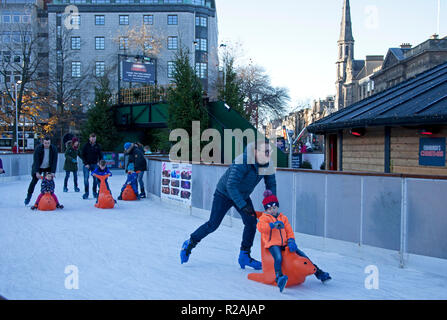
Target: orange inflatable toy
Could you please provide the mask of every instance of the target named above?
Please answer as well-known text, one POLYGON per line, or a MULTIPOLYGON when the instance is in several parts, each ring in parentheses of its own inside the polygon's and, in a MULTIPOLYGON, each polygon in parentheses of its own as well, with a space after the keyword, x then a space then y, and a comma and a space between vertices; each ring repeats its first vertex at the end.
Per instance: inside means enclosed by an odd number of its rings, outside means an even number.
POLYGON ((38 206, 38 210, 43 211, 52 211, 56 209, 56 207, 57 203, 49 192, 48 192, 44 194, 40 200, 38 206))
MULTIPOLYGON (((282 270, 283 274, 288 276, 287 287, 298 285, 304 282, 306 277, 315 273, 316 269, 310 260, 306 258, 298 256, 295 252, 290 252, 287 247, 282 253, 283 260, 282 263, 282 270)), ((265 248, 263 240, 261 238, 261 245, 262 273, 252 273, 248 274, 248 279, 270 285, 276 285, 274 265, 274 260, 268 249, 265 248)), ((256 212, 258 219, 263 212, 256 212)))
POLYGON ((129 201, 133 201, 137 200, 137 197, 134 191, 131 186, 132 185, 127 185, 125 189, 123 191, 122 196, 122 200, 129 201))
POLYGON ((98 199, 97 204, 96 202, 95 207, 103 209, 110 209, 114 208, 115 204, 115 201, 112 196, 110 192, 107 188, 105 180, 110 176, 108 175, 101 176, 95 174, 94 176, 100 180, 100 185, 98 199))

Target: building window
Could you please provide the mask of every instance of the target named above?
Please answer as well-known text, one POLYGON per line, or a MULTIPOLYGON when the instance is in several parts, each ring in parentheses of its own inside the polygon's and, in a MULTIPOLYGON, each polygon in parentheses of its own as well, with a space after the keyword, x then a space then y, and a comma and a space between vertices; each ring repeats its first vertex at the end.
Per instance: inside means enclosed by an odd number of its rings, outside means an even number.
POLYGON ((143 18, 143 24, 146 25, 153 25, 153 15, 144 15, 143 18))
POLYGON ((14 12, 12 16, 12 22, 15 23, 20 23, 21 21, 21 13, 14 12))
POLYGON ((168 78, 174 78, 175 68, 175 62, 171 61, 169 62, 168 63, 168 78))
POLYGON ((105 38, 103 37, 95 37, 95 49, 98 50, 104 50, 105 48, 105 38))
POLYGON ((105 73, 105 62, 101 61, 97 61, 95 67, 95 73, 96 77, 103 77, 105 73))
POLYGON ((81 16, 79 15, 72 15, 71 20, 71 25, 78 25, 78 27, 81 23, 81 16))
POLYGON ((207 39, 202 39, 198 38, 200 39, 196 39, 195 45, 195 49, 198 51, 202 51, 206 52, 207 50, 207 39))
POLYGON ((127 15, 120 15, 119 18, 119 24, 122 25, 128 25, 129 23, 129 16, 127 15))
POLYGON ((205 63, 196 63, 196 73, 197 77, 201 78, 202 79, 206 79, 207 77, 207 64, 205 63))
POLYGON ((151 38, 146 38, 144 42, 144 50, 147 51, 153 50, 153 46, 154 40, 151 38))
POLYGON ((120 37, 119 42, 119 49, 122 50, 127 50, 128 48, 128 37, 120 37))
POLYGON ((171 50, 177 50, 178 48, 178 37, 168 37, 168 49, 171 50))
POLYGON ((176 15, 168 15, 168 25, 178 25, 178 16, 176 15))
POLYGON ((205 17, 196 17, 196 26, 207 27, 207 18, 205 17))
POLYGON ((80 37, 71 37, 71 49, 74 50, 80 50, 81 48, 81 42, 80 37))
POLYGON ((95 25, 105 25, 105 16, 103 15, 95 15, 95 25))
POLYGON ((11 19, 10 12, 6 11, 5 10, 2 14, 2 22, 5 23, 11 23, 11 19))
POLYGON ((81 62, 72 62, 71 73, 73 78, 77 78, 81 77, 81 62))

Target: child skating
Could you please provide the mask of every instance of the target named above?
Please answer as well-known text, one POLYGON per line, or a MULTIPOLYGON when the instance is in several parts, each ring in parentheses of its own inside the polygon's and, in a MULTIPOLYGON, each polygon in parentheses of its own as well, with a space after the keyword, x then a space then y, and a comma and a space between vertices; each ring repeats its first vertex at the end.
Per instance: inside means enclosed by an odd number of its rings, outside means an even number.
MULTIPOLYGON (((110 170, 108 168, 105 160, 100 160, 99 162, 99 166, 90 174, 94 177, 99 176, 107 176, 107 178, 105 180, 105 184, 107 188, 107 189, 110 193, 110 195, 112 195, 108 182, 108 178, 113 175, 112 174, 110 170)), ((98 203, 98 197, 96 197, 96 203, 98 203)), ((115 202, 116 204, 116 199, 115 202)))
MULTIPOLYGON (((269 190, 264 191, 264 198, 263 203, 265 211, 259 219, 257 226, 265 245, 265 248, 268 249, 274 260, 274 266, 276 278, 276 282, 281 292, 282 292, 287 283, 288 277, 282 273, 282 256, 281 251, 286 250, 286 246, 290 252, 296 252, 299 256, 304 257, 310 260, 301 250, 299 250, 295 242, 294 233, 287 217, 278 211, 279 207, 279 203, 277 197, 269 190)), ((316 278, 322 281, 323 283, 331 279, 329 273, 325 272, 312 262, 317 270, 315 273, 316 278)))
POLYGON ((39 203, 43 196, 47 193, 49 193, 56 203, 56 208, 61 209, 65 208, 64 207, 64 206, 60 204, 54 192, 55 188, 55 184, 53 178, 53 174, 50 172, 46 172, 43 177, 42 175, 41 192, 37 199, 35 203, 31 208, 31 210, 36 210, 38 207, 39 203))
POLYGON ((134 169, 134 165, 133 163, 129 163, 127 170, 128 170, 127 175, 127 179, 122 188, 118 200, 122 200, 122 196, 124 191, 128 185, 130 185, 136 196, 137 200, 140 200, 140 196, 138 192, 138 184, 137 186, 138 180, 138 173, 140 172, 135 172, 134 169))

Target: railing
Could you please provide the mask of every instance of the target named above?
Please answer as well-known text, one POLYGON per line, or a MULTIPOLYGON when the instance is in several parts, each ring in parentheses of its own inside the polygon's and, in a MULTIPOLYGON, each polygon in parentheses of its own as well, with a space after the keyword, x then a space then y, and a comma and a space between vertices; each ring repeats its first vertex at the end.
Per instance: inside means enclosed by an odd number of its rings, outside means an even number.
POLYGON ((151 103, 155 103, 165 101, 167 100, 168 90, 173 85, 166 85, 164 86, 148 86, 137 88, 121 88, 121 92, 120 97, 118 93, 112 95, 111 100, 112 105, 122 104, 130 104, 151 103))

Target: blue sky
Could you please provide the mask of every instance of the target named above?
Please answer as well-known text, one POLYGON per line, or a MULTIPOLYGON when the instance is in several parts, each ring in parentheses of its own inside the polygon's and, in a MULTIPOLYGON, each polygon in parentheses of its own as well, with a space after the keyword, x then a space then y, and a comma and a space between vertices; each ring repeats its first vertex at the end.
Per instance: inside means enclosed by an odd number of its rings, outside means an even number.
MULTIPOLYGON (((313 0, 309 1, 299 0, 216 0, 217 5, 220 42, 241 42, 243 50, 243 61, 252 60, 266 69, 272 80, 272 85, 288 87, 292 100, 289 106, 293 107, 302 102, 324 97, 335 92, 335 64, 337 56, 337 41, 339 37, 343 0, 313 0)), ((426 40, 438 30, 437 22, 438 0, 350 0, 355 46, 355 59, 364 59, 366 55, 386 55, 388 48, 397 47, 402 43, 410 43, 414 46, 426 40)), ((447 0, 441 0, 440 37, 447 37, 447 0)))

